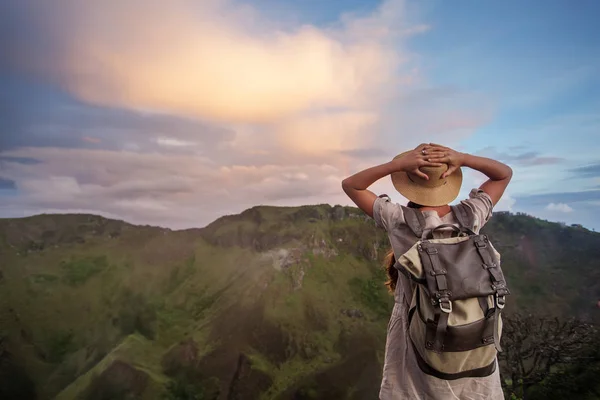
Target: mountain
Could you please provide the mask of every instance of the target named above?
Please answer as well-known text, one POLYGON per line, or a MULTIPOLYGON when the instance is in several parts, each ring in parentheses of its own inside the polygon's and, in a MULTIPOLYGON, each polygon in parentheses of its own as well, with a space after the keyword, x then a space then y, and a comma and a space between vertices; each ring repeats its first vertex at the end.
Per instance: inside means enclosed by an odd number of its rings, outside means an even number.
MULTIPOLYGON (((377 397, 388 316, 394 301, 383 284, 385 276, 381 261, 389 246, 386 235, 358 209, 349 207, 320 205, 297 207, 254 207, 240 214, 222 217, 204 228, 178 231, 150 226, 138 226, 93 215, 41 215, 18 219, 0 219, 0 398, 29 399, 163 399, 369 399, 377 397)), ((600 235, 578 227, 569 227, 522 215, 496 214, 485 229, 502 256, 504 270, 512 292, 507 308, 598 321, 600 312, 594 306, 600 298, 600 235)))

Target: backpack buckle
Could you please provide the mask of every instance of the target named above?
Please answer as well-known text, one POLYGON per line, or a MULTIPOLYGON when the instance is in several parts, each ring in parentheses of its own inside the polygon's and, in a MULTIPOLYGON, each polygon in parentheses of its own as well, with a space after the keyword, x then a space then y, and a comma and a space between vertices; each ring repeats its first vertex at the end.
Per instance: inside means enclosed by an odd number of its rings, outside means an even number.
POLYGON ((439 303, 441 311, 449 314, 450 313, 452 312, 452 303, 449 299, 445 298, 446 299, 440 299, 439 303))
POLYGON ((505 282, 501 281, 497 281, 492 285, 492 289, 496 291, 496 295, 503 297, 508 294, 510 294, 510 292, 506 286, 505 282))
POLYGON ((505 306, 505 295, 500 295, 497 293, 496 292, 495 299, 496 305, 501 311, 505 306))

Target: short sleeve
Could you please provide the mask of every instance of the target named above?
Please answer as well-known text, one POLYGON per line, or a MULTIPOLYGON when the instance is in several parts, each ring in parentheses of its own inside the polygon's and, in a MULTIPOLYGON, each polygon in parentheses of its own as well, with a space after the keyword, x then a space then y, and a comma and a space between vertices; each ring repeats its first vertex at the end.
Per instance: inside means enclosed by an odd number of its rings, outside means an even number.
POLYGON ((388 197, 379 197, 374 201, 373 212, 373 216, 377 226, 384 229, 389 232, 392 227, 402 223, 404 223, 403 213, 401 208, 398 204, 392 203, 388 197))
POLYGON ((479 230, 488 222, 492 215, 493 207, 493 203, 491 197, 487 193, 480 189, 475 188, 471 190, 470 194, 468 199, 461 201, 462 204, 467 205, 471 209, 474 214, 476 218, 476 229, 479 230))

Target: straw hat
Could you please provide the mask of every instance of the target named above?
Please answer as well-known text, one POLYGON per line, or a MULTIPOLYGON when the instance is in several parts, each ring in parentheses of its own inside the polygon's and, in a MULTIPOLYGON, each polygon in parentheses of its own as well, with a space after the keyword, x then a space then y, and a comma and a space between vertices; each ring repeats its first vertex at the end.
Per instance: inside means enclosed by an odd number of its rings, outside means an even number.
MULTIPOLYGON (((460 167, 444 179, 440 178, 448 168, 448 164, 441 164, 443 166, 435 167, 426 166, 418 168, 429 177, 428 181, 414 174, 401 171, 395 172, 391 174, 392 183, 397 191, 410 201, 425 206, 440 206, 449 204, 458 196, 462 183, 463 176, 460 167)), ((399 159, 411 151, 407 151, 398 155, 393 159, 399 159)))

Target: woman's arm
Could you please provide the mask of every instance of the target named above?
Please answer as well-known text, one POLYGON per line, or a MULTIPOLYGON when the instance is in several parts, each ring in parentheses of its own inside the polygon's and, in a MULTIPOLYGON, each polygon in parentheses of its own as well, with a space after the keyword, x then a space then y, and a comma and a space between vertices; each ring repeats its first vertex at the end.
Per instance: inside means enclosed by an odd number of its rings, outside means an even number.
POLYGON ((509 166, 498 161, 491 159, 468 154, 464 154, 462 165, 481 172, 490 178, 479 187, 490 196, 494 205, 497 204, 511 180, 513 172, 509 166))
POLYGON ((428 176, 418 169, 423 166, 438 166, 441 164, 429 161, 429 158, 442 156, 436 149, 426 150, 424 154, 421 151, 430 147, 422 144, 411 152, 402 157, 380 165, 366 169, 347 178, 342 181, 342 187, 344 191, 356 205, 372 218, 373 216, 373 205, 378 196, 367 189, 378 180, 392 173, 399 171, 411 172, 427 180, 428 176))
POLYGON ((450 174, 460 167, 465 166, 478 171, 486 175, 489 179, 480 186, 480 189, 487 193, 495 206, 502 196, 512 177, 512 169, 507 165, 492 159, 458 152, 449 148, 435 144, 429 144, 442 153, 437 153, 436 157, 432 157, 431 162, 437 162, 446 163, 450 166, 448 170, 444 175, 444 177, 450 174))
POLYGON ((371 185, 378 180, 396 171, 395 170, 391 162, 380 165, 363 170, 347 178, 342 181, 342 187, 344 191, 356 205, 372 218, 373 216, 373 205, 378 195, 367 189, 371 185))

